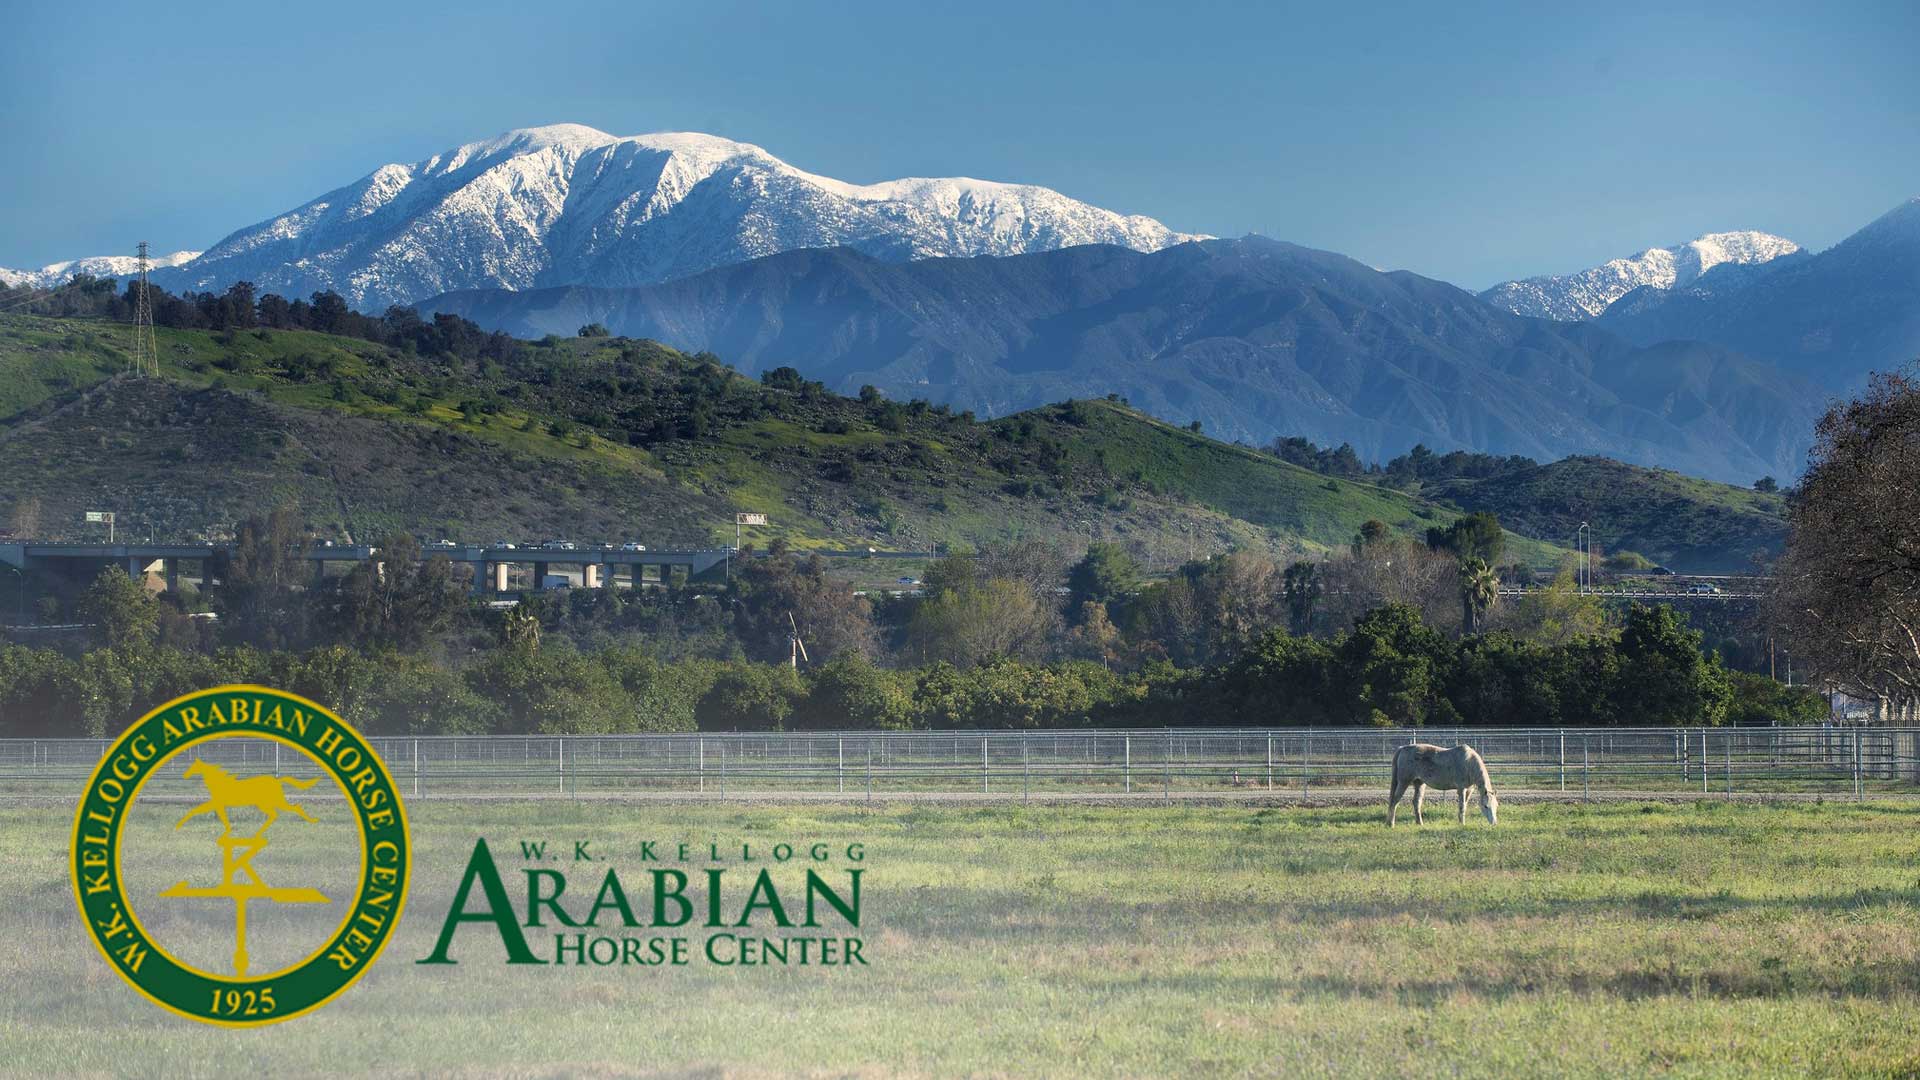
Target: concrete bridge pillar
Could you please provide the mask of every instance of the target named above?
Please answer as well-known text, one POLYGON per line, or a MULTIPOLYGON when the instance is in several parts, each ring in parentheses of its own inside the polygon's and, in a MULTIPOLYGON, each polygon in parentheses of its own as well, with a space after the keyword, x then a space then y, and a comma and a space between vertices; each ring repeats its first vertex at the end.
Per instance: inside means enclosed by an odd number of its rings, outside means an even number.
POLYGON ((126 560, 126 568, 129 576, 138 581, 144 579, 145 574, 141 559, 129 555, 126 560))
POLYGON ((164 561, 164 569, 166 584, 166 591, 178 595, 181 559, 176 558, 169 558, 164 561))
POLYGON ((596 589, 603 587, 603 578, 606 568, 601 564, 588 562, 582 564, 583 574, 582 580, 583 588, 596 589))
POLYGON ((532 588, 536 591, 542 589, 545 584, 545 580, 548 575, 549 564, 545 562, 536 562, 532 564, 533 572, 532 588))
POLYGON ((488 584, 491 591, 498 593, 507 591, 509 582, 510 564, 503 562, 490 563, 487 568, 488 584))

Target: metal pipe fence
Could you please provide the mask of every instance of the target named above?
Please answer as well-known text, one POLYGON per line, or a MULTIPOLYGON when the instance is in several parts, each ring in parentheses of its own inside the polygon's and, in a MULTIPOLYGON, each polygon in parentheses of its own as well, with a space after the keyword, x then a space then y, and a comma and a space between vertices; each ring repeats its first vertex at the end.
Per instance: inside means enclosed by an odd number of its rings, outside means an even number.
MULTIPOLYGON (((1068 796, 1189 797, 1235 793, 1297 798, 1355 793, 1385 795, 1393 749, 1410 741, 1473 745, 1487 760, 1495 791, 1589 797, 1595 794, 1881 796, 1920 794, 1920 728, 1822 726, 1763 728, 1439 729, 1222 729, 713 733, 615 735, 371 736, 369 740, 406 796, 413 798, 675 796, 722 798, 782 795, 858 798, 902 796, 1037 798, 1068 796)), ((110 744, 106 739, 0 739, 0 798, 56 798, 76 795, 110 744)), ((225 739, 197 745, 192 753, 239 772, 309 774, 313 764, 273 739, 225 739)), ((171 765, 152 781, 150 792, 186 797, 199 791, 171 765)))

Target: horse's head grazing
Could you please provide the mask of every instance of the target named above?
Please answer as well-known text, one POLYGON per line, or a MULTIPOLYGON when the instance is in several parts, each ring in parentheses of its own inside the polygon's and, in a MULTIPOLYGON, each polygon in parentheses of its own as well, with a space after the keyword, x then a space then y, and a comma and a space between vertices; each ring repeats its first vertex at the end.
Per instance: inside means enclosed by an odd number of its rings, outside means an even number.
POLYGON ((1482 801, 1482 812, 1490 825, 1497 825, 1498 805, 1498 799, 1491 790, 1487 790, 1482 801))

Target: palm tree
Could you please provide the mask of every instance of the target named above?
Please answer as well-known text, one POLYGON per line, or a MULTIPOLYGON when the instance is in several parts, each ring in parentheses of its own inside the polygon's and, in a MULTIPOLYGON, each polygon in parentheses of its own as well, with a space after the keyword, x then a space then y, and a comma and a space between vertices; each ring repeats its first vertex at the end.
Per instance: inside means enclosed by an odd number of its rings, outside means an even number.
POLYGON ((1485 612, 1497 602, 1499 591, 1499 576, 1484 559, 1474 557, 1462 561, 1459 566, 1460 593, 1464 618, 1464 631, 1468 636, 1477 633, 1480 622, 1485 612))

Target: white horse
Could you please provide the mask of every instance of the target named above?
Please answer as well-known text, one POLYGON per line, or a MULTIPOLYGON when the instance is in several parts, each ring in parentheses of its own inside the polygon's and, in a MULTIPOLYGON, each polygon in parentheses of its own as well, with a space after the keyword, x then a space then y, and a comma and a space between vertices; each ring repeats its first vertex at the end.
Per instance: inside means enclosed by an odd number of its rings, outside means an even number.
POLYGON ((1476 751, 1465 745, 1447 748, 1431 744, 1414 743, 1399 747, 1395 752, 1392 764, 1392 784, 1388 815, 1389 828, 1394 825, 1398 804, 1407 788, 1411 785, 1416 824, 1423 824, 1423 800, 1425 787, 1458 791, 1459 822, 1464 825, 1468 788, 1478 788, 1482 812, 1490 825, 1497 824, 1498 800, 1492 789, 1484 761, 1476 751))

